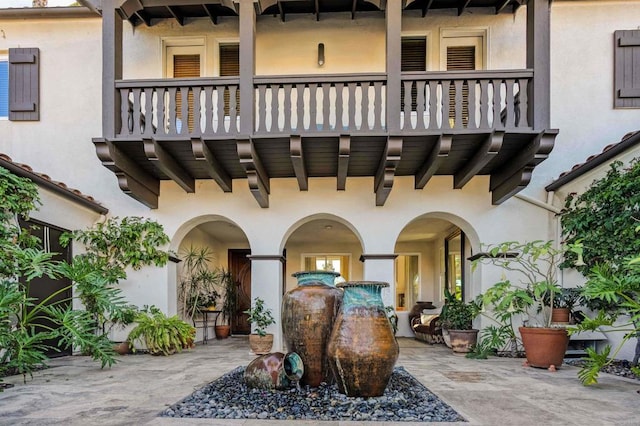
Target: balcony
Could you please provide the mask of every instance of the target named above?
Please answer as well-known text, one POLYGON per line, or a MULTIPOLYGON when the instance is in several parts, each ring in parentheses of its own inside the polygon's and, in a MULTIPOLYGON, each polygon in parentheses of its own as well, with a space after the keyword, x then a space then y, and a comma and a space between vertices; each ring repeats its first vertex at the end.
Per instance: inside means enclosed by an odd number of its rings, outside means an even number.
MULTIPOLYGON (((449 8, 451 2, 419 0, 400 2, 357 1, 321 2, 252 1, 146 0, 119 0, 103 17, 103 134, 93 140, 103 165, 116 173, 121 189, 150 208, 158 207, 159 181, 171 179, 188 192, 194 192, 196 179, 214 179, 224 192, 232 192, 234 179, 247 179, 250 189, 261 208, 269 205, 270 179, 295 178, 301 191, 307 190, 309 177, 336 177, 336 190, 345 190, 347 177, 372 177, 377 206, 383 206, 391 190, 395 176, 413 176, 415 189, 423 189, 433 175, 452 175, 454 188, 460 189, 476 175, 489 175, 492 204, 500 204, 526 186, 535 167, 549 155, 558 131, 549 128, 549 12, 547 0, 527 1, 527 69, 435 72, 400 72, 400 47, 403 10, 422 9, 423 18, 431 8, 449 8), (398 47, 387 50, 384 73, 265 76, 254 75, 256 16, 277 13, 284 23, 288 13, 315 13, 317 19, 330 13, 346 11, 384 13, 386 44, 398 47), (134 24, 151 26, 159 20, 174 19, 180 25, 206 14, 215 26, 219 15, 239 20, 239 77, 122 80, 122 19, 134 24)), ((474 0, 457 9, 460 16, 466 6, 489 8, 496 13, 515 11, 523 2, 515 0, 496 3, 474 0)))

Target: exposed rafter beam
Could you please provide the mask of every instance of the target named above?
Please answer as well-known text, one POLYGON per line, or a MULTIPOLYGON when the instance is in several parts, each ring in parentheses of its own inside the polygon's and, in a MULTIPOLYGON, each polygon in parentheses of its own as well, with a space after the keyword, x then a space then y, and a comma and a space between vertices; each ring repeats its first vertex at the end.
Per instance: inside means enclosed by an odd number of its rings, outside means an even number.
POLYGON ((298 183, 300 191, 308 191, 308 180, 307 173, 305 165, 302 144, 302 140, 300 136, 296 135, 292 135, 290 138, 290 154, 293 167, 298 183))
POLYGON ((135 14, 146 26, 150 27, 152 26, 152 22, 151 19, 144 10, 139 10, 141 11, 137 11, 135 14))
POLYGON ((315 0, 315 9, 316 21, 319 21, 320 7, 319 0, 315 0))
POLYGON ((352 3, 351 14, 351 18, 352 20, 355 19, 355 15, 357 6, 357 0, 353 0, 352 3))
POLYGON ((283 2, 278 1, 277 3, 279 12, 280 13, 280 17, 282 22, 285 22, 285 14, 284 7, 282 3, 283 2))
POLYGON ((496 15, 501 13, 509 4, 512 1, 510 0, 498 0, 496 4, 495 5, 495 13, 496 15))
POLYGON ((184 26, 184 16, 178 11, 176 7, 168 6, 166 6, 167 9, 180 26, 184 26))
POLYGON ((192 149, 194 156, 197 160, 204 160, 207 165, 206 169, 208 173, 216 182, 224 192, 232 192, 232 179, 220 164, 205 143, 201 138, 192 138, 191 141, 192 149))
POLYGON ((448 156, 452 145, 453 135, 449 134, 439 136, 431 151, 415 177, 415 189, 423 189, 432 176, 435 174, 441 164, 448 156))
POLYGON ((458 16, 461 16, 464 11, 467 7, 471 1, 472 0, 459 0, 458 7, 457 6, 458 12, 458 16))
POLYGON ((158 208, 159 180, 148 174, 111 142, 103 138, 94 138, 93 141, 96 151, 98 157, 104 166, 115 173, 120 187, 124 192, 145 205, 151 208, 158 208))
POLYGON ((553 131, 551 132, 543 132, 539 134, 529 143, 525 149, 520 152, 506 163, 507 165, 497 172, 491 175, 490 182, 490 189, 492 192, 492 200, 493 204, 500 204, 527 186, 531 177, 531 174, 535 166, 547 158, 553 148, 557 132, 553 131))
POLYGON ((337 190, 345 190, 346 186, 346 180, 348 173, 348 169, 351 147, 351 139, 349 135, 341 135, 339 139, 339 145, 337 179, 337 190))
POLYGON ((403 140, 401 137, 391 136, 387 139, 385 151, 381 160, 380 164, 374 183, 376 198, 376 206, 383 206, 391 191, 395 174, 396 168, 400 160, 402 151, 402 144, 403 140))
POLYGON ((458 171, 454 174, 454 189, 460 189, 467 183, 487 164, 496 156, 502 147, 504 136, 504 132, 496 131, 487 136, 480 147, 469 161, 458 171))
POLYGON ((426 0, 422 7, 422 17, 424 18, 428 12, 428 11, 433 3, 434 0, 428 0, 427 2, 426 0))
POLYGON ((218 17, 215 11, 211 5, 207 4, 202 5, 209 18, 214 25, 217 25, 217 19, 218 17))
POLYGON ((188 193, 195 193, 195 181, 171 155, 167 152, 162 147, 156 140, 150 139, 143 139, 144 149, 145 154, 149 160, 155 163, 159 169, 173 180, 188 193))
POLYGON ((261 163, 251 139, 237 139, 237 150, 241 165, 247 174, 248 182, 250 190, 256 199, 259 205, 263 208, 269 207, 269 200, 268 195, 270 191, 269 178, 261 163))

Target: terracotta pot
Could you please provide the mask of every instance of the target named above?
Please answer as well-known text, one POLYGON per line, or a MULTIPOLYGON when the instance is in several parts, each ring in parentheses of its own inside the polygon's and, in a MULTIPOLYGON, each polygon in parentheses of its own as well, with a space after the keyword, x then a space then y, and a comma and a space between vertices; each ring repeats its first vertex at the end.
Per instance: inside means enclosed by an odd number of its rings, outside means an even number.
POLYGON ((551 317, 551 321, 552 323, 561 324, 569 324, 570 320, 570 309, 568 308, 553 308, 552 311, 551 317))
POLYGON ((442 332, 443 340, 446 346, 451 349, 452 347, 451 338, 449 330, 445 328, 442 328, 442 332))
POLYGON ((301 358, 295 353, 290 353, 286 354, 278 352, 262 355, 253 360, 246 368, 244 374, 244 379, 249 387, 261 389, 275 389, 282 390, 299 381, 303 374, 304 369, 301 358))
POLYGON ((215 334, 217 339, 224 339, 229 337, 231 328, 229 325, 216 325, 214 328, 215 334))
POLYGON ((120 355, 125 355, 130 353, 130 349, 129 342, 122 342, 118 343, 114 343, 114 351, 120 355))
POLYGON ((399 348, 381 298, 381 289, 389 283, 369 281, 340 283, 336 286, 344 289, 343 302, 337 318, 329 341, 328 350, 329 364, 336 380, 340 392, 349 396, 367 397, 382 396, 390 378, 399 353, 399 348))
POLYGON ((519 329, 522 339, 528 365, 535 367, 554 369, 562 365, 569 340, 567 330, 563 328, 550 328, 520 327, 519 329))
POLYGON ((273 341, 274 337, 273 334, 266 334, 265 336, 261 336, 257 334, 249 334, 249 344, 251 349, 255 354, 259 355, 268 354, 271 350, 273 345, 273 341))
POLYGON ((283 296, 282 311, 282 326, 285 343, 289 351, 297 353, 302 359, 304 366, 304 374, 299 383, 317 388, 322 382, 332 383, 332 377, 328 362, 327 351, 327 344, 332 331, 335 318, 341 304, 343 291, 333 287, 333 281, 339 274, 333 272, 317 271, 301 272, 292 275, 298 279, 298 287, 289 291, 283 296))
POLYGON ((470 330, 449 330, 450 340, 452 350, 456 353, 466 353, 470 352, 472 347, 477 343, 477 337, 479 330, 475 329, 470 330))

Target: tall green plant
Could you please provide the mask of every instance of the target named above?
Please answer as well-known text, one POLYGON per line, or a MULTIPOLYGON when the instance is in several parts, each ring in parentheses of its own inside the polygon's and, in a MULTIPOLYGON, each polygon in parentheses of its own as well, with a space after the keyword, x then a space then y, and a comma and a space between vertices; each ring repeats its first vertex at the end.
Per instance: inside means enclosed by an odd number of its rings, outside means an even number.
POLYGON ((198 248, 191 246, 179 254, 183 260, 182 275, 180 279, 178 298, 182 313, 185 318, 192 320, 197 313, 210 305, 215 304, 220 296, 219 290, 221 290, 224 271, 210 269, 210 265, 213 259, 213 255, 211 249, 207 247, 202 247, 198 248))

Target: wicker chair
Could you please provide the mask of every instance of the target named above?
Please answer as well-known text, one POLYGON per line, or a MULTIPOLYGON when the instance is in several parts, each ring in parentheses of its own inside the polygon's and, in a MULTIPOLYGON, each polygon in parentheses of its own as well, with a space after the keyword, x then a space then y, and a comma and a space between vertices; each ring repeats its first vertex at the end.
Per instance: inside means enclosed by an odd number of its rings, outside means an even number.
POLYGON ((435 344, 444 343, 440 322, 440 318, 439 314, 422 314, 412 319, 412 330, 414 331, 416 339, 431 344, 435 344))

